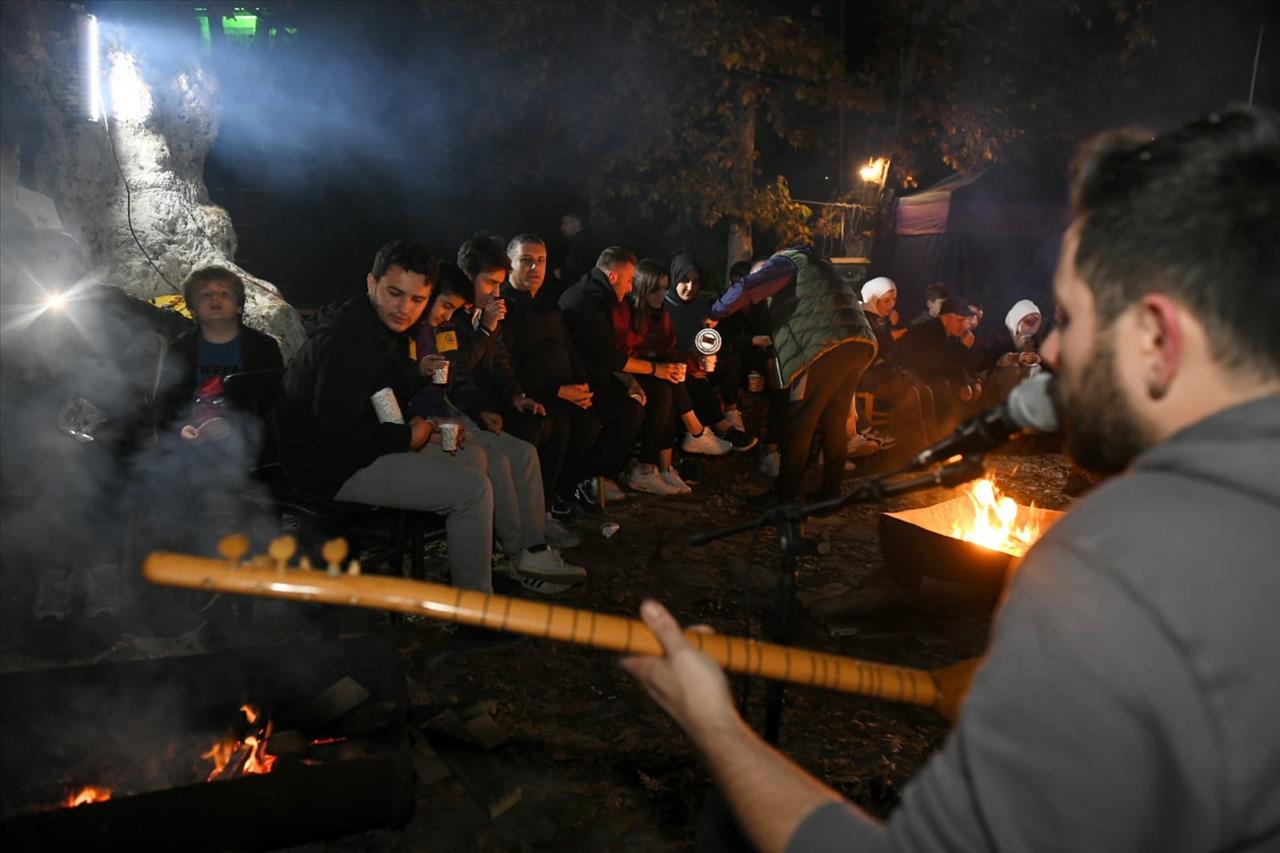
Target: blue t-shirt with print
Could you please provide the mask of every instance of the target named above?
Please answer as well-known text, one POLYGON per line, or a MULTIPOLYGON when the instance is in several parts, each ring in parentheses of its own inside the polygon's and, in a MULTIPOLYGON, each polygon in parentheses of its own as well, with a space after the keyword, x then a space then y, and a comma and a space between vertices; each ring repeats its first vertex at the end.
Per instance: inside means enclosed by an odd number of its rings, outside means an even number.
POLYGON ((234 339, 225 343, 211 343, 202 336, 198 336, 196 372, 196 387, 198 388, 209 378, 215 376, 225 377, 236 372, 240 372, 242 368, 241 338, 239 334, 234 339))

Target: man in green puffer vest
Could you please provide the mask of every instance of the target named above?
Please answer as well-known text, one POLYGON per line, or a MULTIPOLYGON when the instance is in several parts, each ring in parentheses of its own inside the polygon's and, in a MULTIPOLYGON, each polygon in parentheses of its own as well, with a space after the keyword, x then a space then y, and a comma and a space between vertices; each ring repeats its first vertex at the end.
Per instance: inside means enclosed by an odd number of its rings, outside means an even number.
POLYGON ((732 286, 711 306, 710 317, 713 322, 765 301, 782 385, 789 390, 789 408, 780 442, 781 464, 775 488, 780 501, 797 499, 815 431, 820 425, 823 431, 823 472, 820 499, 836 497, 839 493, 846 448, 845 423, 858 382, 877 352, 877 343, 853 287, 841 278, 828 261, 814 256, 808 247, 784 249, 756 265, 750 274, 732 286))

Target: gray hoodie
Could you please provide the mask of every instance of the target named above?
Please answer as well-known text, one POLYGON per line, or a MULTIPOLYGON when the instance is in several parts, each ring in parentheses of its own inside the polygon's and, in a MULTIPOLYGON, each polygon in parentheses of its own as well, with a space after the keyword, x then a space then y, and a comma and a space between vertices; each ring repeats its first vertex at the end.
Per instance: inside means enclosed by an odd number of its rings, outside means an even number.
POLYGON ((813 812, 792 836, 788 851, 1066 851, 1160 853, 1280 850, 1280 479, 1280 395, 1227 410, 1191 426, 1140 456, 1127 474, 1111 480, 1070 511, 1028 554, 996 622, 992 646, 948 742, 906 790, 901 804, 882 830, 862 822, 845 805, 829 805, 813 812))

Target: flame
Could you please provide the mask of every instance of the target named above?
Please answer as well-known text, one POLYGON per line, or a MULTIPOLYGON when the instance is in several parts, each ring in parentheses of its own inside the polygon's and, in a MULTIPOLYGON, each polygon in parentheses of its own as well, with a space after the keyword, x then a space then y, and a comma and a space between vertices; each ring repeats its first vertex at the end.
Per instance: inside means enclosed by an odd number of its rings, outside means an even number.
POLYGON ((66 807, 74 807, 90 803, 105 801, 111 799, 112 789, 90 786, 85 787, 68 796, 62 804, 66 807))
MULTIPOLYGON (((270 773, 277 758, 266 751, 273 728, 273 722, 268 720, 264 726, 260 727, 253 733, 240 738, 234 732, 215 741, 201 757, 213 761, 214 767, 206 779, 212 781, 229 775, 263 774, 270 773)), ((250 725, 255 725, 261 715, 257 708, 247 704, 239 707, 250 725)))
POLYGON ((973 483, 966 488, 965 495, 969 498, 974 510, 972 519, 966 522, 954 522, 950 536, 1014 556, 1022 556, 1041 535, 1040 525, 1035 521, 1022 525, 1017 525, 1018 505, 1012 498, 1002 495, 991 479, 985 478, 973 483))

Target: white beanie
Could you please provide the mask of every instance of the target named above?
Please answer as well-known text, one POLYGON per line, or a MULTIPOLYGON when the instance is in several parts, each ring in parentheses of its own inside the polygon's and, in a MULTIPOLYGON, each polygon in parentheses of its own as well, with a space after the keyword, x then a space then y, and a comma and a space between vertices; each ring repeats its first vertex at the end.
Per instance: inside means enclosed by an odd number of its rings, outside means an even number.
MULTIPOLYGON (((1006 316, 1005 324, 1012 338, 1017 339, 1019 323, 1027 316, 1033 314, 1040 315, 1042 320, 1042 313, 1036 304, 1030 300, 1024 299, 1014 304, 1006 316)), ((1038 332, 1042 323, 1038 322, 1036 328, 1032 333, 1038 332)))
POLYGON ((888 277, 880 276, 867 281, 861 289, 861 299, 865 310, 870 310, 874 313, 874 303, 881 297, 891 293, 896 293, 896 283, 888 277))

